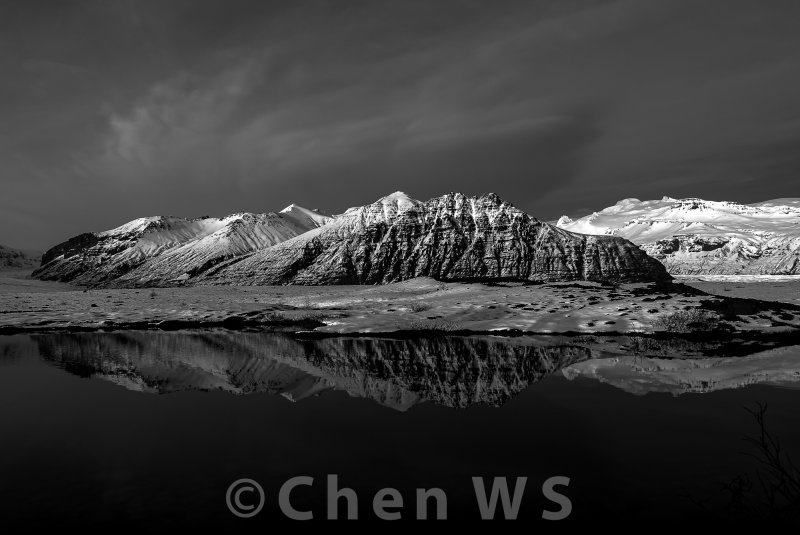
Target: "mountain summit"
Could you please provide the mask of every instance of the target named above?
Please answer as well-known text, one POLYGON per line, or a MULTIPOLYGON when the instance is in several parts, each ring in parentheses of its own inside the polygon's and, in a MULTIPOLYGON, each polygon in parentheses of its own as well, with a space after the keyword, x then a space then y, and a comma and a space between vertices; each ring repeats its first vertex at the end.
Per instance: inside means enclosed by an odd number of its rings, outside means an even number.
POLYGON ((637 243, 649 254, 663 262, 671 274, 769 275, 788 274, 800 274, 800 199, 779 199, 751 204, 720 201, 708 201, 696 198, 679 199, 665 197, 660 200, 641 201, 637 199, 625 199, 608 208, 576 220, 563 216, 556 224, 561 228, 580 233, 619 236, 637 243))

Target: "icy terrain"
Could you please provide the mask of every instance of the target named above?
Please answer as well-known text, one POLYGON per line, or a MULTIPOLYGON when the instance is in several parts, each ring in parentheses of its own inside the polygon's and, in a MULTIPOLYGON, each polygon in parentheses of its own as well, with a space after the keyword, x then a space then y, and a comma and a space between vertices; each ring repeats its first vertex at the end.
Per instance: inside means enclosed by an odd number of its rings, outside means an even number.
POLYGON ((661 261, 672 275, 789 275, 800 274, 800 199, 780 199, 750 204, 664 197, 660 200, 642 201, 635 199, 625 199, 599 212, 575 220, 562 216, 556 226, 573 232, 624 237, 641 246, 647 253, 661 261))

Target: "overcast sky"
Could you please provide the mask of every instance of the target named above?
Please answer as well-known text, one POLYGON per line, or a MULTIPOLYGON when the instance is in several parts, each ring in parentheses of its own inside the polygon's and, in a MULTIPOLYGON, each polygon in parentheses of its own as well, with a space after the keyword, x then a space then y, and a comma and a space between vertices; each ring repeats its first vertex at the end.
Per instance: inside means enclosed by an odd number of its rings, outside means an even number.
POLYGON ((476 195, 492 191, 541 219, 583 215, 625 198, 699 197, 747 202, 800 195, 800 3, 795 0, 619 0, 437 1, 99 0, 0 0, 0 244, 41 250, 80 232, 107 229, 139 216, 165 214, 192 217, 246 211, 276 211, 293 202, 334 214, 400 189, 422 200, 454 190, 476 195))

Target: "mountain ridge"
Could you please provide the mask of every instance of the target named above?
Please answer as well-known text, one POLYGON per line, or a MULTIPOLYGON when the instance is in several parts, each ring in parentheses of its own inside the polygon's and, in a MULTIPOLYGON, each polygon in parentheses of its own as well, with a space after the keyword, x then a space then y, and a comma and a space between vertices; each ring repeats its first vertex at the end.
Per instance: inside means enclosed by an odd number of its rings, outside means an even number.
POLYGON ((564 231, 520 211, 493 193, 475 197, 453 192, 424 202, 413 199, 403 192, 396 192, 368 205, 351 208, 325 225, 266 249, 222 263, 202 274, 197 280, 198 284, 328 284, 382 284, 426 275, 441 280, 488 280, 509 279, 536 282, 552 280, 664 280, 668 277, 662 266, 625 240, 608 237, 587 237, 564 231))

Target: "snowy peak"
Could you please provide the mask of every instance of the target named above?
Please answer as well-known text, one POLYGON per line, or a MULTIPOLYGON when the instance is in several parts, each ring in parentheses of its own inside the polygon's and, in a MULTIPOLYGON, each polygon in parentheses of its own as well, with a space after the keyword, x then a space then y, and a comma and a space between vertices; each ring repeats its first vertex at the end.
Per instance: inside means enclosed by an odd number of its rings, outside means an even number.
POLYGON ((404 192, 398 191, 369 204, 348 209, 338 222, 340 226, 365 228, 380 223, 391 225, 401 224, 408 219, 419 222, 431 217, 449 217, 457 219, 468 215, 472 218, 485 217, 492 221, 500 214, 508 212, 521 213, 509 203, 501 199, 497 194, 491 193, 476 197, 471 197, 462 193, 452 192, 424 202, 414 199, 404 192))
POLYGON ((412 198, 403 192, 398 191, 381 198, 370 204, 347 209, 341 217, 342 219, 341 224, 348 227, 357 226, 363 228, 381 222, 390 223, 401 217, 410 213, 414 213, 422 204, 421 202, 412 198))
POLYGON ((359 207, 350 208, 347 212, 359 212, 372 209, 377 209, 385 213, 390 217, 397 214, 414 208, 420 205, 420 201, 415 200, 405 193, 398 191, 381 198, 371 204, 359 207))
POLYGON ((409 195, 404 192, 400 191, 395 192, 390 194, 386 196, 381 198, 378 202, 399 201, 414 201, 409 195))
POLYGON ((110 230, 98 233, 99 235, 104 236, 132 234, 136 233, 140 234, 147 231, 152 225, 156 227, 163 225, 174 218, 159 216, 151 216, 138 218, 110 230))
POLYGON ((377 202, 383 206, 384 212, 389 217, 417 208, 421 203, 402 192, 398 191, 388 196, 384 197, 377 202))
POLYGON ((317 210, 311 210, 295 204, 291 204, 280 211, 280 215, 290 219, 301 225, 311 228, 318 226, 324 225, 332 219, 331 217, 321 213, 317 210))

